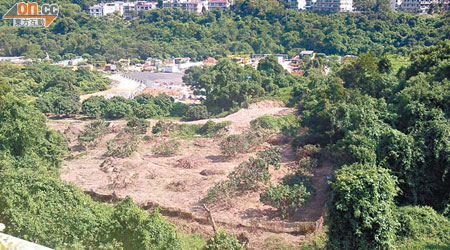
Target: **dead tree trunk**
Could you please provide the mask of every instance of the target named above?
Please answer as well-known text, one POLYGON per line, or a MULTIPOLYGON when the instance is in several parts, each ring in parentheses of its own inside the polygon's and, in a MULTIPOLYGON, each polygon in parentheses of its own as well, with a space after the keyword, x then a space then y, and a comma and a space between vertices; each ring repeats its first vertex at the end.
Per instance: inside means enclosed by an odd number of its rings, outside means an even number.
POLYGON ((202 204, 204 210, 207 212, 209 221, 211 222, 214 233, 217 233, 216 226, 215 222, 210 210, 207 208, 205 204, 202 204))

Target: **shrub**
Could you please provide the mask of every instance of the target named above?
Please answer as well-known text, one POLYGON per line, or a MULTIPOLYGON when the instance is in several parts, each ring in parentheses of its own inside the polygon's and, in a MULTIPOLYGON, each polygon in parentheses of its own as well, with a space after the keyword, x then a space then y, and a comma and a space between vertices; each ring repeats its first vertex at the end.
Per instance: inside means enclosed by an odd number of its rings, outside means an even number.
POLYGON ((226 122, 217 123, 213 122, 215 121, 209 120, 197 131, 198 133, 199 134, 209 136, 213 136, 219 131, 225 128, 225 127, 230 124, 226 122))
POLYGON ((72 91, 62 94, 63 95, 57 97, 54 102, 53 105, 53 109, 56 114, 63 115, 70 115, 77 114, 79 111, 81 105, 80 104, 80 99, 78 93, 72 91))
POLYGON ((310 196, 310 194, 307 190, 305 186, 297 184, 292 186, 280 184, 276 186, 269 186, 265 192, 260 195, 260 201, 267 205, 271 205, 278 209, 281 213, 282 217, 285 218, 287 214, 287 209, 291 208, 296 210, 303 206, 303 205, 307 200, 310 196))
POLYGON ((147 103, 143 104, 138 104, 136 108, 134 110, 134 115, 136 115, 136 117, 146 119, 156 116, 159 114, 159 106, 153 103, 147 103))
POLYGON ((160 120, 152 127, 152 132, 153 134, 157 134, 163 132, 168 132, 174 124, 171 122, 167 122, 160 120))
POLYGON ((196 120, 207 119, 209 116, 207 108, 203 105, 198 105, 200 106, 196 106, 190 107, 186 113, 185 118, 185 120, 190 121, 196 120))
POLYGON ((172 107, 170 111, 170 115, 176 117, 181 117, 185 116, 189 108, 189 106, 185 104, 180 102, 176 102, 172 107))
POLYGON ((208 190, 208 194, 203 201, 209 203, 219 200, 223 200, 228 197, 234 195, 238 192, 243 192, 249 190, 254 190, 258 189, 261 183, 265 185, 270 181, 269 165, 277 166, 281 159, 276 156, 277 149, 269 149, 269 151, 261 151, 257 154, 265 157, 263 158, 251 158, 247 161, 243 162, 230 173, 227 180, 219 182, 208 190), (274 158, 266 157, 270 154, 268 152, 274 153, 275 157, 274 158))
POLYGON ((84 131, 83 131, 78 135, 78 139, 81 146, 85 148, 90 147, 97 145, 99 139, 101 138, 109 132, 109 127, 110 123, 102 120, 99 120, 91 122, 85 126, 84 131))
POLYGON ((307 144, 302 147, 297 149, 296 154, 299 159, 307 157, 317 158, 321 157, 320 156, 321 149, 319 145, 315 145, 307 144))
POLYGON ((107 149, 106 156, 110 156, 124 158, 130 156, 133 152, 137 150, 138 142, 138 137, 134 134, 126 134, 122 130, 115 138, 107 142, 107 149))
POLYGON ((170 250, 181 249, 180 240, 176 230, 175 226, 167 222, 162 216, 156 208, 150 215, 145 211, 139 208, 128 195, 125 199, 117 204, 112 215, 112 220, 110 232, 110 236, 114 239, 118 240, 122 245, 122 249, 141 249, 170 250))
POLYGON ((207 196, 202 200, 206 203, 213 203, 213 202, 226 200, 230 195, 233 195, 232 192, 234 189, 231 184, 229 180, 224 180, 215 184, 215 185, 208 189, 207 196))
POLYGON ((241 135, 231 135, 227 137, 221 142, 219 146, 222 154, 227 158, 231 158, 235 156, 239 153, 247 153, 254 148, 258 146, 266 140, 268 134, 263 131, 248 131, 241 135))
POLYGON ((277 129, 278 125, 278 118, 270 116, 262 116, 251 121, 250 123, 252 128, 257 129, 261 128, 264 129, 277 129))
POLYGON ((276 168, 274 169, 279 169, 280 165, 279 164, 281 161, 281 155, 280 148, 278 147, 271 147, 271 148, 257 152, 257 156, 265 161, 270 165, 272 165, 276 168))
POLYGON ((245 153, 249 151, 249 146, 247 141, 244 136, 240 135, 231 135, 227 137, 219 144, 221 152, 225 157, 230 158, 234 157, 239 153, 245 153))
POLYGON ((140 134, 144 134, 146 133, 149 126, 150 126, 150 122, 144 119, 136 118, 131 118, 127 123, 127 127, 132 129, 134 133, 140 134))
POLYGON ((269 168, 269 164, 261 158, 250 158, 249 160, 241 163, 228 177, 233 186, 235 186, 240 190, 247 190, 256 189, 261 182, 267 184, 270 179, 269 168))
POLYGON ((99 118, 105 115, 106 101, 104 97, 102 96, 93 96, 83 101, 82 106, 82 112, 87 116, 99 118))
POLYGON ((426 206, 425 207, 413 206, 397 207, 397 219, 399 223, 399 227, 396 233, 397 237, 396 245, 401 249, 411 248, 412 249, 425 249, 427 245, 432 245, 445 248, 446 246, 450 245, 450 220, 447 218, 439 214, 430 207, 426 206), (410 244, 412 240, 414 243, 410 244))
POLYGON ((106 118, 113 119, 118 119, 126 117, 132 114, 132 108, 131 101, 128 100, 123 97, 117 96, 116 96, 106 101, 108 102, 106 104, 105 114, 106 118))
POLYGON ((153 153, 158 156, 162 156, 166 157, 174 155, 179 149, 180 143, 177 141, 173 139, 171 140, 165 141, 153 148, 153 153))
POLYGON ((223 231, 219 231, 212 237, 208 240, 203 250, 244 250, 244 249, 240 243, 235 239, 233 235, 229 235, 225 232, 223 231))

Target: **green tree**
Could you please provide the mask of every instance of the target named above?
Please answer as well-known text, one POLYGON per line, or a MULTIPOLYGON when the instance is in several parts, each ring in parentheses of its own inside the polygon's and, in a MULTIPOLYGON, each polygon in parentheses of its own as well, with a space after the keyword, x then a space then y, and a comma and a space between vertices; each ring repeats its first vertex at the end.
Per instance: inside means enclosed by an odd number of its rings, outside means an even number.
POLYGON ((93 96, 83 101, 82 106, 82 112, 86 115, 92 117, 99 118, 104 116, 105 114, 106 104, 107 102, 103 96, 93 96))
POLYGON ((189 121, 205 119, 207 119, 209 116, 207 108, 203 105, 198 105, 200 106, 194 106, 189 108, 185 115, 185 119, 189 121))
POLYGON ((53 104, 53 108, 55 113, 61 115, 73 115, 78 113, 81 107, 79 95, 75 92, 71 91, 71 92, 64 93, 63 95, 55 99, 54 103, 53 104))
POLYGON ((31 168, 41 168, 55 169, 59 168, 62 162, 62 157, 67 149, 62 135, 47 128, 45 117, 37 110, 27 102, 10 93, 0 98, 0 169, 9 166, 31 168))
POLYGON ((105 116, 110 119, 118 119, 126 117, 132 114, 133 112, 132 108, 132 104, 135 100, 128 100, 123 97, 117 96, 107 100, 107 103, 105 111, 105 116))
POLYGON ((354 164, 349 166, 345 166, 336 172, 336 180, 331 184, 332 192, 329 210, 329 247, 333 249, 392 249, 395 237, 395 232, 396 222, 393 211, 394 207, 394 197, 397 191, 395 178, 390 175, 388 170, 374 166, 366 166, 359 164, 354 164))

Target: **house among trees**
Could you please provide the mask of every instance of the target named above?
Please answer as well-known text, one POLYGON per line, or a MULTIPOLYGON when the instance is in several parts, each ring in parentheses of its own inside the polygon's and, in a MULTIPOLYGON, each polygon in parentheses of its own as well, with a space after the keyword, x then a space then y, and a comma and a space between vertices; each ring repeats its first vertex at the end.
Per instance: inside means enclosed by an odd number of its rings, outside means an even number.
POLYGON ((428 13, 432 13, 441 11, 449 10, 449 0, 391 0, 390 3, 391 9, 395 11, 415 13, 424 14, 428 13))
POLYGON ((289 8, 297 10, 317 11, 334 12, 349 12, 353 11, 353 0, 288 0, 289 8))

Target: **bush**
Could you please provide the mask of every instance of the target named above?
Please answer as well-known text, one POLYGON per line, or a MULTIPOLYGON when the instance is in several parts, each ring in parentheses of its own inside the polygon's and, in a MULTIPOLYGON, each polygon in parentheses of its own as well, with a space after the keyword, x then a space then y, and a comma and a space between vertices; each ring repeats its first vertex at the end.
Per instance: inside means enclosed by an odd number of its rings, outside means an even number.
POLYGON ((292 186, 280 184, 276 186, 269 186, 265 192, 260 195, 260 201, 267 205, 273 206, 278 209, 281 213, 282 218, 285 218, 287 214, 287 210, 290 208, 297 210, 297 209, 301 208, 310 196, 310 194, 304 185, 295 184, 292 186))
POLYGON ((110 123, 102 120, 99 120, 91 122, 90 123, 86 125, 83 131, 78 135, 78 139, 81 146, 85 148, 92 147, 98 144, 98 139, 99 139, 105 135, 109 132, 109 127, 110 123))
POLYGON ((199 134, 209 136, 213 136, 218 132, 226 127, 226 126, 230 124, 226 122, 217 123, 213 122, 215 121, 209 120, 196 132, 199 134))
POLYGON ((196 120, 207 119, 209 116, 207 108, 203 105, 198 105, 200 106, 196 106, 190 107, 186 113, 185 118, 185 120, 190 121, 196 120))
POLYGON ((153 134, 157 134, 163 132, 168 132, 170 129, 174 124, 171 122, 167 122, 160 120, 152 127, 152 132, 153 134))
POLYGON ((165 141, 153 148, 153 153, 158 156, 161 156, 166 157, 174 155, 179 149, 180 143, 177 141, 173 139, 171 140, 165 141))
POLYGON ((93 248, 98 248, 99 244, 106 241, 104 230, 108 225, 113 208, 108 205, 94 202, 78 188, 67 184, 55 176, 44 172, 27 169, 4 170, 0 176, 0 221, 7 226, 5 233, 27 240, 50 247, 62 249, 85 249, 79 246, 89 246, 93 248))
POLYGON ((243 162, 230 173, 227 180, 219 182, 208 190, 207 197, 205 197, 204 202, 210 203, 219 200, 223 200, 228 197, 234 195, 238 192, 243 192, 249 190, 254 190, 258 189, 261 183, 265 185, 269 182, 270 179, 269 166, 272 165, 276 167, 282 158, 277 156, 277 149, 269 149, 269 151, 261 151, 257 154, 265 157, 263 158, 251 158, 247 161, 243 162), (274 157, 272 158, 268 157, 269 153, 273 153, 274 157))
POLYGON ((106 101, 107 102, 105 112, 105 114, 106 118, 113 119, 118 119, 126 117, 132 114, 133 112, 131 102, 123 97, 117 96, 116 96, 106 101))
POLYGON ((265 150, 259 151, 256 156, 262 159, 268 163, 270 165, 272 165, 276 168, 274 169, 279 169, 280 165, 279 164, 281 161, 281 152, 279 147, 272 147, 270 148, 265 150))
POLYGON ((267 135, 264 131, 248 131, 242 135, 231 135, 225 138, 219 145, 221 152, 225 157, 230 158, 235 157, 239 153, 246 153, 250 152, 250 150, 264 142, 267 135))
POLYGON ((112 219, 110 236, 114 239, 118 240, 122 245, 122 249, 153 249, 157 250, 176 249, 181 249, 180 239, 176 231, 175 226, 167 222, 162 216, 156 208, 150 215, 135 204, 128 195, 124 200, 118 203, 115 207, 114 213, 112 215, 112 219))
POLYGON ((170 111, 170 115, 174 117, 181 117, 185 116, 189 108, 189 106, 185 104, 180 102, 176 102, 172 107, 172 109, 170 111))
POLYGON ((408 248, 413 249, 423 249, 427 248, 426 246, 431 245, 444 248, 450 245, 450 220, 447 218, 439 214, 430 207, 408 206, 397 208, 397 219, 399 223, 399 227, 396 233, 398 239, 396 243, 398 249, 404 249, 408 248))
POLYGON ((320 156, 321 149, 319 145, 315 145, 307 144, 302 147, 297 149, 296 154, 299 159, 306 158, 306 157, 319 158, 320 156))
POLYGON ((267 116, 262 116, 251 121, 250 124, 252 128, 257 129, 261 128, 264 129, 277 129, 278 127, 278 119, 277 117, 267 116))
POLYGON ((144 119, 136 118, 131 118, 127 123, 127 127, 133 130, 132 131, 132 132, 138 134, 144 134, 146 133, 149 126, 150 126, 150 122, 144 119))
POLYGON ((134 134, 126 134, 122 130, 115 138, 107 142, 107 149, 106 156, 118 157, 123 158, 130 156, 133 152, 137 150, 138 142, 138 137, 134 134))
POLYGON ((80 189, 73 185, 69 185, 53 174, 27 169, 9 169, 2 172, 0 176, 0 221, 7 226, 5 233, 39 244, 58 249, 153 249, 160 250, 181 248, 180 240, 174 226, 165 220, 156 209, 150 215, 145 211, 141 209, 128 197, 114 206, 94 201, 80 189))
POLYGON ((249 146, 247 141, 244 136, 240 135, 231 135, 227 137, 219 144, 221 152, 225 157, 230 158, 234 157, 239 153, 245 153, 249 151, 249 146))
POLYGON ((227 233, 223 231, 219 231, 212 237, 207 241, 206 246, 202 249, 205 250, 244 250, 244 249, 240 243, 235 239, 233 235, 228 235, 227 233))
POLYGON ((78 113, 80 108, 80 99, 78 93, 72 91, 63 94, 55 99, 53 105, 53 109, 56 114, 63 115, 73 115, 78 113))
POLYGON ((329 247, 332 249, 392 249, 394 241, 395 235, 396 220, 394 216, 394 197, 397 192, 396 182, 395 178, 389 174, 388 170, 375 166, 367 166, 359 164, 354 164, 350 166, 345 166, 336 172, 336 181, 331 185, 332 189, 332 194, 329 209, 329 247))
POLYGON ((92 117, 97 117, 95 118, 103 117, 105 114, 106 102, 107 102, 103 96, 93 96, 83 101, 82 106, 82 112, 86 115, 92 117))

